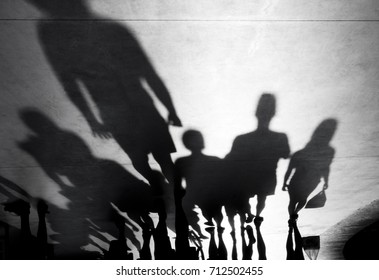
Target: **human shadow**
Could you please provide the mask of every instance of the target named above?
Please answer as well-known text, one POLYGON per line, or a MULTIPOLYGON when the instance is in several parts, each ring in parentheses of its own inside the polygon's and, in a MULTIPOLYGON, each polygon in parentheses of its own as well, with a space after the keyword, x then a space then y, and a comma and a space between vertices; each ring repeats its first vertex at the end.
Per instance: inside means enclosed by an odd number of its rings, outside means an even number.
POLYGON ((256 239, 254 235, 253 228, 249 225, 247 225, 246 228, 241 228, 242 246, 242 259, 245 260, 252 260, 253 254, 253 245, 256 244, 258 253, 258 259, 261 260, 267 260, 266 253, 266 246, 260 229, 262 222, 262 220, 256 219, 255 218, 254 223, 257 235, 256 239), (248 238, 248 242, 246 242, 245 231, 246 231, 248 238))
POLYGON ((173 163, 170 156, 176 149, 168 129, 168 124, 182 126, 177 114, 168 90, 134 35, 123 25, 114 21, 94 15, 84 0, 24 0, 36 6, 46 17, 38 22, 38 34, 43 50, 66 94, 83 115, 95 136, 106 138, 113 137, 120 146, 130 158, 135 169, 153 185, 155 183, 153 173, 148 161, 148 154, 152 154, 169 182, 173 180, 173 163), (161 116, 149 94, 154 94, 168 111, 168 122, 161 116), (92 108, 90 99, 96 105, 98 116, 92 108), (75 20, 61 20, 70 18, 75 20))
POLYGON ((252 227, 249 225, 245 227, 247 228, 241 228, 241 232, 242 248, 242 260, 252 260, 253 252, 253 245, 256 241, 256 239, 255 239, 252 227), (246 241, 245 231, 248 237, 248 241, 246 241))
POLYGON ((23 259, 27 260, 34 259, 49 259, 53 258, 53 248, 51 244, 48 244, 47 238, 46 215, 49 211, 46 202, 42 199, 30 196, 26 191, 15 183, 0 175, 0 192, 8 198, 7 202, 3 203, 4 211, 8 212, 20 217, 20 233, 17 241, 13 245, 5 244, 8 248, 7 257, 10 259, 23 259), (29 219, 31 207, 31 203, 35 204, 36 206, 38 217, 38 227, 37 234, 33 236, 30 226, 30 221, 29 219))
POLYGON ((104 259, 109 260, 133 260, 133 254, 129 253, 130 249, 127 245, 126 235, 125 228, 125 221, 123 217, 115 212, 114 211, 113 221, 118 230, 118 238, 110 241, 108 250, 103 250, 104 255, 104 259))
POLYGON ((219 243, 217 247, 215 236, 215 232, 216 228, 214 227, 207 227, 206 230, 211 236, 209 244, 208 255, 208 259, 211 260, 227 260, 227 256, 228 254, 226 246, 223 238, 224 228, 222 227, 217 227, 217 234, 219 243))
MULTIPOLYGON (((52 205, 51 209, 52 215, 51 224, 53 231, 57 232, 53 238, 60 243, 61 251, 56 253, 61 258, 75 259, 86 258, 94 258, 82 249, 89 243, 89 236, 93 231, 93 225, 115 237, 119 234, 119 228, 114 226, 114 216, 116 210, 126 213, 131 220, 134 232, 138 232, 137 224, 145 234, 152 230, 154 226, 149 214, 150 211, 154 212, 154 193, 152 187, 132 175, 122 166, 116 162, 95 157, 90 149, 80 137, 69 131, 60 128, 44 114, 34 108, 26 108, 20 112, 21 118, 33 134, 19 144, 20 148, 34 158, 51 180, 60 187, 60 194, 70 200, 66 209, 62 209, 52 205)), ((130 241, 140 250, 140 243, 135 235, 130 235, 130 241)))
POLYGON ((240 214, 241 226, 246 222, 251 222, 254 216, 251 212, 249 200, 252 197, 257 196, 257 200, 255 216, 257 220, 263 221, 261 214, 265 206, 267 196, 274 195, 276 186, 276 170, 279 159, 288 157, 290 152, 287 137, 284 133, 280 133, 270 130, 269 125, 276 112, 276 100, 273 94, 265 93, 260 96, 255 116, 258 118, 258 126, 256 130, 252 132, 238 136, 234 141, 231 150, 225 158, 225 168, 229 178, 224 180, 228 186, 226 191, 229 197, 225 205, 226 212, 233 231, 235 228, 233 219, 236 214, 240 214))
POLYGON ((289 228, 286 244, 287 257, 285 258, 288 260, 304 260, 303 247, 303 240, 298 228, 296 219, 292 218, 288 220, 288 224, 289 228), (293 242, 295 239, 295 248, 293 242))
POLYGON ((257 234, 257 241, 258 259, 261 260, 267 260, 266 251, 266 245, 263 238, 261 231, 261 228, 262 220, 258 219, 255 219, 254 222, 257 234))
POLYGON ((180 189, 176 189, 175 199, 175 229, 176 233, 175 244, 175 259, 182 260, 195 260, 200 258, 199 253, 203 257, 202 245, 200 237, 193 231, 190 230, 187 218, 182 206, 182 201, 183 193, 180 189), (189 245, 192 240, 196 247, 196 248, 189 245))
POLYGON ((221 227, 222 217, 221 209, 223 202, 222 192, 220 188, 220 175, 221 159, 214 156, 205 155, 202 151, 205 146, 202 134, 196 130, 189 130, 184 133, 182 138, 185 147, 192 152, 190 155, 176 160, 175 164, 176 188, 184 190, 185 194, 182 202, 184 211, 190 226, 203 238, 206 236, 203 233, 198 214, 195 210, 195 206, 198 206, 206 220, 206 226, 214 226, 213 221, 214 219, 217 226, 221 227), (185 189, 183 186, 185 183, 185 189))
POLYGON ((47 239, 46 216, 48 209, 47 205, 44 201, 40 200, 37 205, 38 217, 38 229, 36 237, 32 235, 30 227, 30 222, 29 217, 31 208, 30 203, 21 199, 10 201, 11 202, 4 203, 4 211, 12 213, 20 217, 20 238, 15 248, 13 248, 14 252, 12 254, 14 259, 34 260, 39 259, 39 260, 44 259, 51 258, 52 256, 48 250, 52 248, 48 246, 47 239))
POLYGON ((166 202, 171 199, 167 193, 169 186, 166 182, 164 177, 159 172, 155 171, 157 177, 156 181, 160 182, 155 189, 155 192, 153 204, 153 210, 158 214, 159 218, 158 223, 153 233, 154 245, 155 245, 154 256, 156 260, 171 260, 176 258, 175 250, 172 248, 169 235, 168 236, 167 215, 169 207, 166 202))
POLYGON ((330 166, 335 154, 335 149, 329 145, 334 135, 337 128, 337 120, 333 119, 326 119, 320 123, 314 132, 310 140, 305 147, 292 155, 289 165, 284 178, 283 191, 288 190, 290 199, 288 207, 289 216, 296 218, 300 210, 303 209, 307 202, 309 195, 314 191, 321 181, 323 181, 323 190, 328 189, 329 181, 330 166))
MULTIPOLYGON (((245 227, 241 227, 241 234, 242 256, 242 260, 252 260, 254 251, 254 244, 256 244, 258 255, 258 260, 267 260, 266 253, 266 246, 260 228, 263 221, 259 219, 255 219, 254 222, 257 237, 254 236, 254 232, 252 226, 248 225, 245 227)), ((233 243, 232 246, 232 260, 238 260, 237 247, 237 243, 236 234, 232 230, 231 235, 233 243)))

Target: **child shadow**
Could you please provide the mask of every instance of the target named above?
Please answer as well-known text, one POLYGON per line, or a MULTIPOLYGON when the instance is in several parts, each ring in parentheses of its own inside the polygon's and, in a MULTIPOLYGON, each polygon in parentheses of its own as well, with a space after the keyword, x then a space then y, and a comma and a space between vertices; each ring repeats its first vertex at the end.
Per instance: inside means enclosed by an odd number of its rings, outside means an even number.
POLYGON ((180 158, 175 162, 175 168, 176 184, 178 189, 184 189, 185 193, 183 200, 183 208, 189 224, 202 238, 205 238, 198 214, 194 211, 196 204, 200 209, 205 218, 207 226, 214 226, 213 221, 215 219, 217 228, 221 226, 222 218, 221 210, 223 203, 223 198, 221 188, 220 176, 221 158, 206 155, 201 151, 205 148, 203 136, 199 131, 193 130, 188 130, 183 135, 183 142, 186 148, 191 151, 191 155, 180 158), (185 182, 186 188, 182 187, 185 182))

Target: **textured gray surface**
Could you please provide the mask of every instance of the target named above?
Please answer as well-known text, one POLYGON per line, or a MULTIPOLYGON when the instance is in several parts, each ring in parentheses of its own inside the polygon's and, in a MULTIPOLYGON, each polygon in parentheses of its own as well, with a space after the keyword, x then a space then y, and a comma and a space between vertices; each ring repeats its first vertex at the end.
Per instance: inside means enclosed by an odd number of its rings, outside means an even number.
MULTIPOLYGON (((333 232, 330 228, 356 211, 377 199, 379 195, 377 170, 379 151, 378 139, 379 69, 379 1, 317 1, 310 3, 302 1, 180 1, 113 1, 91 0, 89 4, 98 17, 117 22, 133 32, 168 88, 184 127, 170 129, 178 150, 172 157, 177 158, 188 153, 181 143, 181 135, 187 128, 196 128, 203 133, 206 143, 206 153, 222 157, 227 154, 235 137, 253 129, 256 121, 252 114, 259 96, 264 91, 274 92, 278 100, 278 113, 272 124, 273 129, 288 134, 292 153, 305 145, 317 125, 325 118, 335 117, 340 123, 332 143, 337 152, 332 165, 327 205, 323 209, 305 210, 300 214, 299 227, 304 235, 318 235, 333 232)), ((32 158, 18 148, 17 143, 26 139, 30 133, 17 114, 23 108, 33 106, 44 112, 61 127, 77 134, 88 144, 95 156, 116 161, 137 177, 141 178, 131 165, 129 159, 114 141, 94 138, 82 115, 70 102, 48 63, 39 41, 36 26, 42 14, 24 0, 2 0, 0 4, 0 104, 2 137, 0 151, 0 174, 21 186, 33 196, 43 197, 60 209, 67 209, 69 200, 49 178, 32 158)), ((262 230, 267 243, 268 259, 284 259, 287 218, 287 195, 278 188, 276 196, 270 197, 264 213, 265 221, 262 230)), ((0 210, 0 218, 16 226, 18 220, 0 210)), ((288 161, 280 161, 278 171, 279 187, 288 161)), ((336 258, 323 247, 319 258, 336 258)), ((332 252, 335 238, 325 242, 332 252)), ((167 111, 160 107, 162 114, 166 118, 167 111)), ((0 196, 1 202, 8 199, 4 196, 0 196)), ((33 218, 32 227, 36 226, 33 218)))

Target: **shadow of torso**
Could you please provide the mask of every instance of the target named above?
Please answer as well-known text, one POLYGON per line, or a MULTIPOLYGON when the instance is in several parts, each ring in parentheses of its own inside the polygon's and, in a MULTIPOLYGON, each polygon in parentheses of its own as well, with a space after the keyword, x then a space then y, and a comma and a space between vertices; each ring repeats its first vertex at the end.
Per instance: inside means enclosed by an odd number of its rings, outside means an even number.
POLYGON ((83 92, 87 93, 96 105, 102 121, 126 152, 137 148, 150 149, 156 145, 166 145, 166 150, 175 151, 174 145, 169 135, 167 125, 157 110, 152 99, 149 95, 144 82, 148 81, 153 76, 154 70, 144 52, 137 41, 127 28, 117 23, 98 18, 92 20, 84 21, 41 21, 38 26, 38 30, 41 44, 50 63, 67 94, 76 105, 80 103, 87 103, 83 96, 83 92))

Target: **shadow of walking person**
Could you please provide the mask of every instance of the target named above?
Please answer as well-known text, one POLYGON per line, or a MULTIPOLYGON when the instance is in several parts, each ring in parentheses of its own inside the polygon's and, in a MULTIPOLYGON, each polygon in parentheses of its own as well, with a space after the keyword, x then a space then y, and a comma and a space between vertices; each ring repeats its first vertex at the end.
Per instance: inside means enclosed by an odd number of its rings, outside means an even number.
POLYGON ((329 145, 334 135, 337 127, 337 121, 334 119, 326 119, 316 128, 308 144, 301 150, 292 155, 284 180, 283 191, 288 190, 290 199, 288 207, 289 216, 296 219, 300 210, 306 205, 308 196, 314 191, 321 181, 322 178, 324 184, 323 189, 324 190, 328 188, 330 168, 335 153, 335 149, 329 145))
POLYGON ((239 136, 234 140, 230 153, 224 158, 229 170, 230 178, 228 181, 230 197, 229 203, 224 206, 234 229, 233 218, 234 214, 239 213, 242 227, 244 222, 251 222, 253 216, 250 209, 249 198, 257 196, 256 215, 255 219, 263 221, 261 214, 265 206, 267 196, 275 194, 276 184, 276 170, 279 159, 288 157, 290 153, 287 136, 283 133, 274 132, 269 129, 270 123, 276 112, 276 100, 273 94, 263 93, 259 100, 256 112, 256 116, 258 120, 258 126, 255 131, 239 136))
POLYGON ((173 164, 170 154, 176 151, 175 146, 168 130, 168 124, 177 126, 181 126, 181 122, 177 115, 170 95, 166 87, 132 33, 124 25, 99 17, 91 12, 85 0, 25 0, 41 10, 49 20, 41 20, 38 24, 38 35, 44 52, 64 90, 69 98, 84 116, 95 136, 106 138, 113 137, 120 146, 130 158, 135 169, 151 183, 155 183, 151 168, 148 162, 148 154, 152 154, 170 183, 173 178, 173 164), (168 123, 161 116, 148 92, 154 93, 168 111, 168 123), (93 101, 99 111, 99 117, 91 108, 88 97, 93 101), (87 20, 60 20, 68 18, 83 19, 87 20))
MULTIPOLYGON (((140 226, 144 232, 153 230, 153 222, 148 214, 153 204, 153 195, 152 188, 132 175, 120 165, 113 161, 96 158, 82 139, 73 133, 60 128, 44 114, 34 109, 23 109, 20 114, 23 121, 30 128, 34 134, 29 136, 26 140, 19 144, 20 148, 32 156, 42 168, 47 175, 61 188, 61 194, 70 200, 67 210, 56 207, 51 207, 52 217, 51 221, 52 229, 58 233, 55 237, 60 244, 61 250, 60 254, 61 258, 90 258, 94 256, 87 256, 82 248, 88 244, 91 231, 91 225, 95 225, 113 236, 117 236, 112 218, 115 210, 111 202, 121 211, 126 213, 133 222, 140 226)), ((131 241, 139 250, 140 245, 135 235, 131 241)))
POLYGON ((286 245, 287 255, 287 260, 304 260, 303 247, 303 240, 297 226, 297 222, 296 219, 292 218, 288 221, 288 224, 289 228, 286 245), (293 237, 295 240, 295 249, 293 246, 293 237))
POLYGON ((221 226, 222 218, 221 210, 223 202, 221 197, 222 193, 220 189, 220 167, 221 159, 214 156, 209 156, 201 153, 205 146, 202 134, 196 130, 188 130, 183 135, 183 142, 186 148, 191 151, 191 155, 177 159, 175 163, 175 172, 177 180, 178 188, 183 188, 182 184, 185 183, 185 195, 183 198, 183 206, 189 225, 204 239, 201 226, 199 223, 200 219, 194 209, 196 205, 200 208, 204 217, 205 217, 207 226, 213 226, 213 218, 219 228, 221 226))

